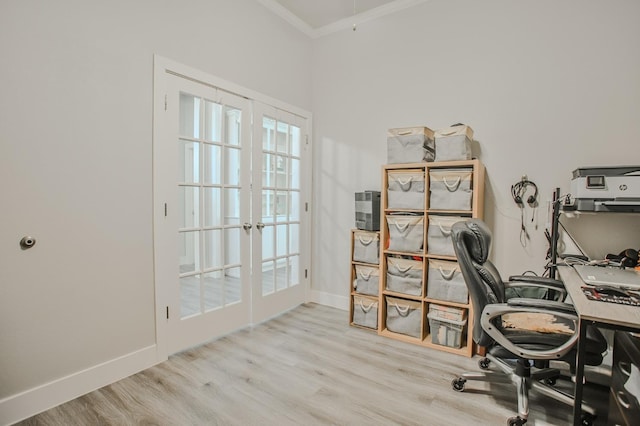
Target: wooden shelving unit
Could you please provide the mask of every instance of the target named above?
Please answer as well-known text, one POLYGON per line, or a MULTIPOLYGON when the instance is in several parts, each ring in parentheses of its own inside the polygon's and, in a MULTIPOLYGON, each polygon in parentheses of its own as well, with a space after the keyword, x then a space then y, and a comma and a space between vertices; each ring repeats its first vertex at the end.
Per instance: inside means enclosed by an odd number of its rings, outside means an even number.
POLYGON ((430 259, 456 261, 455 256, 430 254, 427 241, 429 219, 432 215, 447 216, 457 216, 473 218, 482 218, 484 207, 484 191, 485 169, 479 159, 464 161, 432 162, 420 163, 384 165, 382 171, 382 204, 380 241, 380 288, 378 302, 378 334, 387 337, 451 353, 472 357, 474 350, 474 344, 472 339, 473 319, 473 307, 471 303, 459 303, 435 299, 427 297, 428 265, 430 259), (445 171, 449 169, 469 169, 471 173, 471 208, 467 210, 438 210, 429 206, 430 194, 430 171, 437 170, 445 171), (427 315, 430 304, 437 304, 442 306, 459 308, 465 310, 467 320, 462 346, 458 348, 432 343, 427 315), (424 209, 388 209, 388 196, 389 172, 410 171, 420 170, 424 175, 424 209), (417 252, 406 252, 387 249, 390 236, 387 215, 392 213, 410 213, 423 215, 423 238, 422 249, 417 252), (387 258, 393 255, 398 255, 422 261, 423 269, 422 290, 419 296, 411 295, 387 290, 386 286, 387 276, 387 258), (419 338, 389 330, 386 324, 387 313, 386 296, 391 296, 421 303, 421 321, 419 338))

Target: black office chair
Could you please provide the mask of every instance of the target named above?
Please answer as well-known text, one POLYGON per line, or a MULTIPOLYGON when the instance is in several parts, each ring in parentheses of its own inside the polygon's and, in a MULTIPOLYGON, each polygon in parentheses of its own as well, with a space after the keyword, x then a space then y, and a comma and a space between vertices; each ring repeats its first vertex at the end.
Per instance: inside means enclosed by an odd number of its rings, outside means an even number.
MULTIPOLYGON (((502 372, 485 371, 464 373, 452 381, 453 390, 463 391, 467 380, 476 380, 500 383, 513 383, 517 386, 518 406, 518 416, 507 419, 508 426, 519 426, 525 424, 528 418, 528 391, 532 389, 573 407, 573 397, 553 386, 561 371, 548 366, 550 360, 566 361, 575 371, 576 345, 578 337, 578 319, 573 306, 560 301, 566 293, 561 282, 540 277, 520 276, 508 282, 504 282, 494 265, 488 260, 491 242, 491 233, 486 224, 477 218, 453 224, 451 235, 460 268, 467 285, 473 306, 473 341, 486 348, 486 357, 479 361, 480 368, 487 371, 491 363, 495 364, 502 372), (506 293, 518 294, 522 288, 548 288, 544 298, 506 297, 506 293), (538 319, 549 326, 543 328, 530 326, 538 319), (527 315, 527 324, 518 323, 518 315, 527 315)), ((588 340, 586 365, 599 365, 607 348, 606 339, 594 328, 589 328, 587 335, 588 340)), ((583 415, 583 424, 591 424, 596 415, 592 407, 582 405, 583 415)))

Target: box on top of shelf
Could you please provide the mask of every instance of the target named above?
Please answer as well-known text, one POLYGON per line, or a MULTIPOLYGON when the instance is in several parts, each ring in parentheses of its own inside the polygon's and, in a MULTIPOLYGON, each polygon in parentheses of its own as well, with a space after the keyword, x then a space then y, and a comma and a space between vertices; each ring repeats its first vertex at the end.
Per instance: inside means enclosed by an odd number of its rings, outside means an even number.
POLYGON ((387 208, 392 209, 412 209, 423 210, 425 205, 425 177, 424 170, 420 169, 407 169, 405 170, 389 170, 387 176, 388 176, 387 189, 387 208))
POLYGON ((395 128, 389 129, 387 135, 387 163, 391 164, 408 163, 416 163, 428 161, 434 161, 435 155, 435 143, 432 129, 424 127, 395 128))
POLYGON ((380 228, 380 211, 381 195, 380 191, 375 191, 367 190, 367 191, 355 193, 355 220, 356 228, 363 230, 374 231, 378 231, 380 228))
POLYGON ((375 299, 362 296, 353 296, 353 316, 352 320, 354 324, 373 329, 377 329, 378 325, 378 299, 375 299))
POLYGON ((447 128, 438 130, 434 132, 435 142, 435 161, 445 161, 468 160, 472 159, 471 144, 473 137, 473 131, 471 127, 463 124, 457 124, 447 128))
POLYGON ((428 265, 427 284, 427 298, 466 304, 468 302, 468 289, 457 262, 433 259, 429 259, 428 265))
POLYGON ((380 239, 377 232, 357 230, 358 231, 354 231, 353 246, 353 261, 374 264, 378 264, 379 256, 380 239))
POLYGON ((429 207, 430 210, 441 210, 468 211, 472 209, 472 179, 473 171, 469 168, 452 168, 448 169, 429 170, 429 186, 430 190, 429 207))

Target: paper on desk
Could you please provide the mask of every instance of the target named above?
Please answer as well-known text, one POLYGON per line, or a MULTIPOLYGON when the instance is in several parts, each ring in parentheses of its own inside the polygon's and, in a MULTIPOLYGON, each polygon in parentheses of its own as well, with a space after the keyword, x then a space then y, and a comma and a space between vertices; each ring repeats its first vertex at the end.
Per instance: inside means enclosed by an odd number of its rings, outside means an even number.
POLYGON ((635 397, 638 402, 640 402, 640 371, 636 365, 631 364, 631 371, 628 379, 624 385, 625 390, 631 395, 635 397))

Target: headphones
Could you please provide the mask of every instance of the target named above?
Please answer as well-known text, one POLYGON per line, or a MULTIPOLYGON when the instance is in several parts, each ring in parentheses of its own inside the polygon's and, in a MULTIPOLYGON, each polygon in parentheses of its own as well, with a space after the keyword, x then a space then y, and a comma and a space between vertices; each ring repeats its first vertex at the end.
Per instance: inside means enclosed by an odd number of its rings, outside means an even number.
POLYGON ((618 255, 612 254, 607 254, 605 258, 616 262, 620 262, 621 267, 637 267, 639 259, 639 255, 638 250, 629 248, 624 250, 618 255))
POLYGON ((538 203, 538 187, 534 182, 530 181, 525 177, 520 181, 511 186, 511 191, 512 197, 514 201, 520 208, 524 208, 524 203, 523 199, 525 196, 528 188, 533 187, 534 193, 528 196, 526 202, 531 207, 537 207, 538 203))

